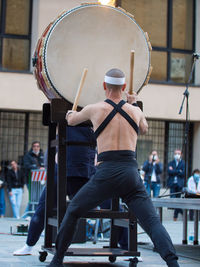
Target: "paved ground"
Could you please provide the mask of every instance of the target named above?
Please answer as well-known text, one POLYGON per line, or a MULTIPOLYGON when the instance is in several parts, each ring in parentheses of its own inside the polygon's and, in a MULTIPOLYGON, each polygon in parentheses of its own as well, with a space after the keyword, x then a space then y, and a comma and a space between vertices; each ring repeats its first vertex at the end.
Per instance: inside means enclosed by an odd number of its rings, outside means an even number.
MULTIPOLYGON (((38 256, 38 251, 41 250, 41 246, 43 243, 43 237, 41 237, 38 243, 35 247, 33 251, 33 255, 29 256, 25 256, 21 257, 12 255, 13 251, 19 248, 25 244, 26 236, 18 236, 10 234, 10 227, 15 227, 16 225, 21 223, 26 224, 27 222, 23 220, 16 220, 9 218, 0 219, 0 267, 13 267, 46 266, 50 261, 53 255, 49 254, 47 257, 46 261, 43 263, 39 261, 38 256)), ((176 222, 169 221, 163 222, 172 238, 173 242, 176 246, 179 256, 180 254, 179 261, 181 267, 195 267, 200 266, 200 246, 195 246, 191 245, 185 246, 177 246, 180 245, 182 241, 182 223, 180 220, 176 222)), ((107 257, 65 257, 65 266, 68 267, 92 267, 90 266, 99 267, 113 266, 118 267, 129 266, 129 263, 125 261, 122 257, 117 258, 116 264, 110 264, 107 257)), ((138 264, 138 267, 161 267, 165 266, 165 264, 158 254, 152 251, 152 245, 147 235, 143 233, 142 229, 138 228, 138 241, 141 243, 145 243, 145 245, 139 245, 139 250, 141 254, 143 261, 138 264)), ((95 245, 92 244, 92 242, 88 242, 84 244, 73 244, 72 247, 100 247, 108 244, 104 242, 99 242, 95 245)), ((192 233, 193 224, 192 222, 189 222, 189 233, 192 233)))

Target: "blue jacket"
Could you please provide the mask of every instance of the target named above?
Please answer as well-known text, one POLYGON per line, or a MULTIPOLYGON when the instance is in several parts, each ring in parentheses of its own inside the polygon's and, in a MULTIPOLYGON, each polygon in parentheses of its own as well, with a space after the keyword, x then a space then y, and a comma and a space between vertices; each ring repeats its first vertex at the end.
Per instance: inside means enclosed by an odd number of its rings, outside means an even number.
POLYGON ((173 186, 174 182, 174 177, 177 177, 177 184, 180 188, 184 187, 185 168, 185 162, 181 159, 176 167, 176 161, 174 160, 170 162, 169 161, 168 168, 168 176, 167 185, 169 188, 173 186), (169 167, 172 167, 173 169, 174 170, 170 170, 169 167))
POLYGON ((94 133, 91 127, 87 126, 67 126, 66 129, 67 137, 67 141, 70 142, 67 147, 67 176, 73 176, 84 177, 89 178, 95 173, 96 169, 94 165, 94 162, 96 150, 96 140, 94 136, 94 133))
POLYGON ((38 155, 36 155, 34 154, 32 149, 30 149, 29 152, 26 153, 23 159, 24 169, 26 179, 26 183, 28 183, 28 179, 30 171, 34 169, 37 169, 41 167, 44 167, 44 155, 42 149, 40 149, 40 151, 38 155))
MULTIPOLYGON (((145 173, 144 181, 148 182, 150 178, 148 177, 151 177, 153 170, 153 165, 154 164, 150 163, 148 160, 144 162, 143 167, 144 168, 142 168, 145 173)), ((156 181, 158 183, 160 183, 160 174, 161 174, 163 170, 162 163, 158 162, 160 163, 155 164, 156 181)))

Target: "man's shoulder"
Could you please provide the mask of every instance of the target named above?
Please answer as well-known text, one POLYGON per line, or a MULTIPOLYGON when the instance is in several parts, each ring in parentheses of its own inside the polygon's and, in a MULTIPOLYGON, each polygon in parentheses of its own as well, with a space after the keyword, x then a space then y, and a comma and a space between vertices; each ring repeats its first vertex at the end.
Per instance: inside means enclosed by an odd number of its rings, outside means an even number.
POLYGON ((98 106, 105 106, 106 104, 106 102, 105 101, 102 101, 98 102, 92 105, 95 107, 98 106))
POLYGON ((31 163, 34 157, 32 152, 30 149, 24 156, 23 161, 27 163, 31 163))
POLYGON ((106 106, 106 103, 103 101, 99 102, 92 104, 90 104, 86 107, 88 108, 90 112, 94 112, 96 110, 100 110, 106 106))
POLYGON ((9 169, 7 173, 7 175, 11 175, 15 172, 11 169, 9 169))
POLYGON ((26 152, 24 156, 26 157, 31 156, 32 152, 32 150, 28 150, 30 151, 26 152))
POLYGON ((169 165, 171 165, 175 163, 175 160, 171 160, 168 164, 169 165))

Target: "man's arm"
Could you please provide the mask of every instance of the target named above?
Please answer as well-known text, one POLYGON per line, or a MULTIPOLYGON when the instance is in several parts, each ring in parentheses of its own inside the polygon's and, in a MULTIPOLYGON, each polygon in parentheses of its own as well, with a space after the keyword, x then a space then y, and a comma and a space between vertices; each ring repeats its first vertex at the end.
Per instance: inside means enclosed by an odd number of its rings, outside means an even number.
POLYGON ((180 177, 178 178, 184 178, 185 176, 185 164, 182 160, 182 163, 180 167, 177 171, 178 173, 176 174, 180 177))
POLYGON ((31 156, 28 154, 30 153, 26 153, 24 156, 23 161, 25 170, 26 169, 32 169, 33 165, 31 156))
POLYGON ((174 170, 173 166, 173 162, 170 162, 168 165, 168 174, 171 176, 177 176, 178 172, 176 168, 174 170))
POLYGON ((148 162, 150 161, 145 161, 143 165, 143 166, 142 170, 146 172, 144 173, 148 173, 149 172, 149 168, 151 163, 148 162))
POLYGON ((88 105, 79 112, 75 111, 69 110, 66 115, 66 119, 68 123, 68 125, 73 126, 77 125, 88 120, 90 120, 91 109, 92 105, 88 105))
MULTIPOLYGON (((147 133, 148 129, 148 124, 144 115, 142 111, 141 112, 141 120, 140 118, 139 126, 140 134, 144 134, 147 133)), ((132 94, 127 93, 129 92, 125 92, 127 98, 127 102, 132 105, 137 106, 137 98, 138 98, 136 93, 135 92, 132 94)), ((139 107, 138 108, 139 110, 139 107)))
POLYGON ((157 162, 159 163, 156 163, 156 169, 155 170, 156 174, 161 174, 163 171, 163 167, 161 162, 157 162))
POLYGON ((12 176, 11 178, 12 174, 10 169, 7 174, 7 186, 9 194, 12 195, 10 194, 11 192, 11 184, 12 176))
POLYGON ((140 134, 146 134, 148 130, 148 124, 144 115, 142 111, 141 113, 142 115, 141 116, 140 123, 139 121, 139 126, 140 134))
POLYGON ((195 190, 195 185, 193 181, 191 180, 194 180, 190 177, 187 182, 187 188, 189 193, 196 193, 195 190))

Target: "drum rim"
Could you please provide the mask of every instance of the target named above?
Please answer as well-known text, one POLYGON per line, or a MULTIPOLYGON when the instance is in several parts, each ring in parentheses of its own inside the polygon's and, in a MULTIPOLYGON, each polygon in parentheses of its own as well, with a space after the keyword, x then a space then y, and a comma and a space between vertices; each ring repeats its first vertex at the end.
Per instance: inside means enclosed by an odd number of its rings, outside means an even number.
POLYGON ((94 4, 84 4, 80 6, 78 6, 76 7, 64 12, 58 17, 55 20, 52 24, 46 36, 44 41, 43 54, 42 60, 43 60, 44 71, 47 78, 52 88, 55 92, 57 94, 62 98, 70 103, 72 103, 64 97, 55 87, 50 78, 47 68, 47 48, 49 40, 50 37, 57 24, 66 16, 75 11, 82 8, 90 7, 94 6, 99 7, 104 7, 112 9, 116 11, 125 15, 134 22, 139 29, 142 34, 145 41, 148 53, 149 59, 148 66, 148 70, 146 74, 146 76, 140 88, 138 88, 136 93, 140 91, 143 86, 144 86, 147 79, 148 79, 148 75, 150 71, 151 63, 151 55, 147 39, 146 38, 144 31, 142 29, 133 17, 128 14, 127 12, 122 10, 122 9, 111 6, 106 5, 94 4))

